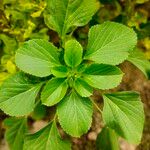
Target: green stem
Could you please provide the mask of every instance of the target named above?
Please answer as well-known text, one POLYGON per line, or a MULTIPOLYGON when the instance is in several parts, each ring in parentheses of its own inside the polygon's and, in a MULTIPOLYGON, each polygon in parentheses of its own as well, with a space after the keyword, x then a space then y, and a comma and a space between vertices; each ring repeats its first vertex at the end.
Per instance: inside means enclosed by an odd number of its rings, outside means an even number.
POLYGON ((53 121, 56 122, 57 115, 56 112, 53 118, 53 121))
POLYGON ((66 37, 64 36, 62 36, 61 39, 61 47, 64 48, 65 46, 66 37))
POLYGON ((40 99, 40 98, 36 101, 34 109, 38 104, 39 104, 41 100, 40 99))
POLYGON ((102 111, 94 101, 95 100, 90 99, 95 107, 96 107, 98 111, 102 114, 102 111))

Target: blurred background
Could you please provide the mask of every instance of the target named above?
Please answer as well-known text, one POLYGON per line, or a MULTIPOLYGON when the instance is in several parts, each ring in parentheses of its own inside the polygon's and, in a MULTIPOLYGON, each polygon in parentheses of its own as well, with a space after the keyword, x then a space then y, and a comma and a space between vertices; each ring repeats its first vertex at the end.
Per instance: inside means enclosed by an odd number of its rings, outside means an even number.
MULTIPOLYGON (((18 71, 17 67, 15 66, 14 59, 15 52, 23 42, 30 39, 39 38, 45 39, 53 42, 57 46, 59 46, 59 39, 57 33, 49 29, 44 22, 44 17, 43 13, 46 7, 46 2, 43 0, 0 0, 0 86, 4 80, 10 76, 18 71)), ((89 24, 83 27, 79 28, 75 30, 74 35, 77 39, 82 45, 86 45, 87 41, 87 34, 90 27, 96 24, 102 23, 108 20, 118 22, 126 25, 132 28, 136 31, 138 38, 138 48, 143 52, 145 57, 150 60, 150 0, 100 0, 100 7, 99 11, 95 14, 89 24)), ((120 66, 125 74, 124 78, 120 86, 112 91, 129 90, 135 90, 141 92, 142 100, 144 104, 145 114, 146 118, 142 141, 139 146, 131 145, 120 139, 121 149, 124 150, 150 150, 150 82, 136 67, 132 65, 128 62, 121 64, 120 66)), ((95 141, 98 133, 100 132, 102 124, 100 115, 96 110, 94 113, 93 125, 91 129, 88 134, 81 137, 81 139, 72 138, 73 144, 73 150, 95 150, 95 141)), ((46 124, 46 121, 50 119, 53 113, 53 108, 49 109, 43 106, 37 106, 34 112, 29 117, 29 124, 31 127, 31 131, 36 131, 41 128, 46 124)), ((4 136, 5 128, 2 123, 4 119, 9 117, 0 111, 0 150, 6 150, 8 149, 6 141, 4 140, 4 136)), ((94 98, 101 106, 102 101, 95 91, 94 98)), ((150 80, 150 72, 147 72, 148 77, 150 80)))

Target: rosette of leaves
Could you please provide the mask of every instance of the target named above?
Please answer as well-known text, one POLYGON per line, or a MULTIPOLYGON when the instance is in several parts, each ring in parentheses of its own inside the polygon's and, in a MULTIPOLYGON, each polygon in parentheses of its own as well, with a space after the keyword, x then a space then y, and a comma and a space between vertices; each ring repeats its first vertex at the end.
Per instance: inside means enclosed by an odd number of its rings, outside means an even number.
MULTIPOLYGON (((47 149, 56 150, 70 150, 71 146, 70 141, 62 139, 58 131, 56 121, 58 121, 65 132, 73 137, 79 137, 88 132, 91 127, 94 101, 90 97, 92 94, 94 89, 99 90, 107 90, 117 87, 120 83, 124 74, 117 65, 127 60, 133 63, 141 69, 141 63, 142 65, 142 71, 147 73, 142 62, 137 60, 141 59, 133 54, 137 40, 135 32, 131 29, 123 25, 112 22, 106 22, 100 25, 96 25, 91 28, 88 35, 88 43, 86 47, 83 47, 77 40, 72 38, 68 39, 67 35, 73 32, 77 26, 82 26, 87 24, 97 10, 99 5, 96 0, 77 0, 73 1, 65 0, 64 1, 60 0, 51 1, 47 0, 47 9, 45 13, 45 21, 49 28, 57 32, 61 39, 59 48, 46 40, 40 39, 35 39, 27 41, 20 47, 16 53, 15 61, 18 68, 22 71, 12 76, 4 82, 0 90, 0 109, 4 111, 8 115, 17 117, 30 115, 37 105, 41 103, 47 107, 56 106, 56 114, 53 120, 46 126, 34 134, 27 134, 27 121, 26 117, 22 118, 10 118, 4 122, 8 128, 5 136, 11 149, 16 150, 21 149, 26 150, 43 150, 47 149)), ((119 150, 118 143, 119 135, 131 143, 139 144, 143 130, 144 118, 143 107, 138 93, 126 91, 127 92, 106 93, 102 94, 104 102, 102 113, 102 115, 105 126, 97 139, 98 148, 101 148, 105 150, 112 149, 119 150), (105 142, 101 142, 102 137, 105 142)))
MULTIPOLYGON (((90 97, 92 94, 94 89, 100 89, 102 90, 111 89, 119 85, 122 79, 124 73, 116 66, 126 60, 136 44, 137 40, 135 32, 131 29, 123 25, 112 22, 105 22, 105 23, 91 27, 89 33, 88 44, 86 48, 83 48, 81 44, 75 39, 71 39, 65 42, 64 48, 59 49, 53 45, 53 44, 42 39, 35 39, 25 42, 18 50, 16 54, 16 63, 18 68, 29 75, 20 72, 5 81, 0 92, 0 108, 6 113, 12 116, 21 116, 30 114, 34 109, 37 97, 40 95, 40 97, 42 104, 50 107, 55 105, 57 110, 56 115, 63 130, 68 134, 74 137, 79 137, 84 134, 87 133, 91 126, 93 111, 93 101, 90 97), (30 75, 36 76, 35 81, 29 78, 30 75), (49 80, 45 80, 45 77, 49 77, 49 80), (36 77, 39 77, 37 82, 36 77)), ((103 136, 105 141, 109 140, 111 144, 116 144, 119 135, 132 143, 139 143, 141 138, 144 121, 143 107, 138 93, 126 91, 128 92, 107 93, 103 94, 104 104, 102 114, 104 122, 107 127, 104 131, 100 133, 100 137, 103 136), (111 140, 115 134, 115 143, 111 140), (105 136, 108 131, 109 136, 105 136)), ((34 134, 24 135, 24 141, 22 145, 23 149, 37 149, 41 150, 46 149, 71 149, 70 141, 63 141, 60 136, 55 121, 53 121, 44 128, 34 134)), ((102 142, 103 149, 107 149, 107 142, 104 146, 102 142)), ((9 137, 9 133, 7 133, 7 137, 9 137)))

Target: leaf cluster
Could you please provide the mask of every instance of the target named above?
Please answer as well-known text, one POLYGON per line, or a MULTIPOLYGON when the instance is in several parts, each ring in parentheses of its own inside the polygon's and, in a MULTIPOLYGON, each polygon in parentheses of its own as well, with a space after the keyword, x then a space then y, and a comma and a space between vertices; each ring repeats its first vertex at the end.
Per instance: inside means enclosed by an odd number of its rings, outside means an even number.
POLYGON ((46 2, 42 0, 38 1, 35 0, 31 2, 30 0, 24 0, 26 1, 18 0, 2 0, 0 4, 0 61, 0 84, 8 77, 12 74, 16 73, 17 71, 14 58, 15 52, 22 43, 23 42, 28 39, 39 38, 43 38, 47 40, 49 39, 48 35, 47 34, 48 28, 44 25, 43 12, 46 6, 46 2))
MULTIPOLYGON (((137 36, 134 30, 122 24, 108 21, 91 27, 88 34, 88 44, 84 48, 76 39, 72 37, 72 34, 77 27, 86 25, 99 8, 99 3, 95 0, 77 0, 73 1, 67 0, 48 1, 46 9, 44 11, 44 16, 45 22, 49 28, 57 32, 60 39, 60 46, 58 47, 44 39, 32 39, 25 42, 18 48, 15 57, 15 62, 20 71, 12 76, 3 83, 0 90, 0 109, 9 115, 18 117, 29 115, 36 107, 38 103, 49 107, 56 106, 56 113, 54 119, 46 126, 34 134, 30 134, 26 135, 27 131, 27 119, 18 118, 10 118, 5 121, 8 128, 6 134, 6 138, 12 150, 16 150, 21 149, 25 150, 29 149, 34 150, 53 149, 51 150, 71 149, 70 141, 62 140, 56 125, 57 118, 63 130, 72 137, 79 137, 88 132, 91 127, 94 101, 90 97, 94 90, 108 90, 117 87, 121 82, 124 74, 121 70, 118 65, 127 60, 131 62, 138 67, 147 75, 148 65, 149 62, 139 56, 139 52, 135 48, 137 41, 137 36)), ((144 121, 144 114, 142 102, 140 100, 140 95, 136 92, 127 92, 105 93, 102 94, 104 102, 103 110, 101 112, 105 126, 98 137, 97 142, 104 149, 118 149, 118 137, 121 136, 129 142, 136 144, 140 143, 144 121), (103 136, 105 143, 99 142, 103 136), (106 145, 109 144, 111 148, 106 145)))

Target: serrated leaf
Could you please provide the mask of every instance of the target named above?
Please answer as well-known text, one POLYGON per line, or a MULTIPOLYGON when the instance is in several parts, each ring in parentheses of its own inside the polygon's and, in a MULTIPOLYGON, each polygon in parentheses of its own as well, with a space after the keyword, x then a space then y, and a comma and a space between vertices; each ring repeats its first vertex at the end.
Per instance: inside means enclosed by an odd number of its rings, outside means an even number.
POLYGON ((67 85, 66 79, 62 78, 54 78, 52 79, 47 83, 42 92, 41 95, 42 104, 49 106, 55 105, 56 104, 64 97, 66 93, 68 88, 68 83, 67 85))
POLYGON ((69 141, 63 140, 61 138, 57 129, 55 122, 53 123, 48 124, 48 125, 37 132, 36 133, 27 135, 25 139, 25 142, 23 150, 71 150, 71 145, 69 141))
POLYGON ((120 150, 118 141, 118 137, 116 133, 114 132, 115 131, 107 127, 104 127, 100 133, 99 134, 97 138, 96 143, 97 150, 120 150))
POLYGON ((4 111, 5 113, 10 115, 13 116, 21 116, 29 114, 32 110, 33 111, 35 103, 35 100, 37 96, 42 84, 32 84, 25 75, 21 73, 17 73, 9 78, 2 84, 0 92, 0 109, 4 111))
POLYGON ((80 95, 83 97, 88 97, 92 95, 93 94, 93 90, 91 86, 82 79, 81 78, 77 78, 74 83, 74 87, 75 89, 78 93, 80 95))
POLYGON ((137 40, 136 33, 131 29, 121 24, 113 22, 106 22, 102 24, 94 26, 90 29, 88 43, 87 50, 85 55, 85 59, 91 60, 97 63, 101 63, 106 64, 116 65, 123 62, 128 56, 135 46, 137 42, 137 40))
POLYGON ((68 71, 68 68, 65 66, 56 66, 58 67, 53 67, 51 70, 52 74, 57 77, 60 78, 67 77, 69 69, 68 71))
POLYGON ((54 0, 56 1, 51 0, 47 0, 47 10, 44 17, 45 18, 45 22, 49 28, 58 32, 61 37, 64 37, 66 33, 70 30, 71 27, 82 26, 83 26, 89 22, 89 21, 98 9, 99 7, 99 3, 95 0, 73 0, 75 1, 69 0, 54 0))
POLYGON ((5 133, 5 138, 7 141, 11 150, 19 150, 23 149, 24 139, 25 134, 27 131, 27 120, 24 118, 18 118, 20 119, 14 118, 9 118, 4 120, 4 125, 8 127, 8 128, 5 133))
POLYGON ((58 104, 57 111, 59 121, 63 130, 67 132, 70 135, 74 137, 79 137, 84 134, 88 131, 91 125, 92 119, 93 110, 92 106, 92 102, 87 98, 83 98, 78 95, 74 92, 73 92, 68 96, 67 96, 58 104))
POLYGON ((83 73, 84 75, 83 79, 90 85, 93 87, 100 89, 110 89, 115 87, 118 86, 122 79, 123 75, 123 74, 119 68, 115 66, 108 65, 102 64, 93 64, 89 66, 88 66, 83 73))
POLYGON ((35 40, 30 40, 26 42, 25 42, 23 46, 19 48, 16 54, 16 63, 19 68, 23 71, 30 74, 40 77, 44 77, 50 75, 51 73, 51 68, 56 65, 60 65, 57 52, 57 48, 52 44, 46 41, 47 40, 37 39, 33 39, 35 40))
POLYGON ((70 41, 66 42, 65 47, 65 51, 64 58, 65 62, 68 66, 73 68, 74 67, 78 66, 81 62, 82 61, 82 57, 83 49, 79 42, 78 42, 75 40, 68 40, 70 41))
POLYGON ((140 143, 141 138, 143 129, 144 121, 144 114, 142 102, 140 100, 139 94, 135 92, 117 92, 119 93, 107 94, 103 95, 104 100, 103 117, 104 121, 106 124, 106 125, 115 130, 116 133, 127 140, 129 142, 136 144, 140 143))
POLYGON ((138 50, 140 49, 136 49, 133 51, 132 52, 129 56, 127 60, 133 64, 143 72, 146 77, 149 77, 150 75, 150 62, 147 60, 142 52, 143 51, 138 50))

